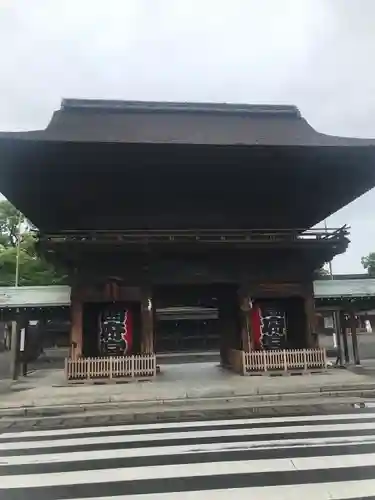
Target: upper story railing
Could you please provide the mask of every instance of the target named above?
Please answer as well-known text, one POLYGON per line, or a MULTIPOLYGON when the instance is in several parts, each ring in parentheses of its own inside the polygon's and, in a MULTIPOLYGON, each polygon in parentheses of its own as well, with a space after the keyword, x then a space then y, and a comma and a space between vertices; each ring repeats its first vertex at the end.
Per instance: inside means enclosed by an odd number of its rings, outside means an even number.
POLYGON ((48 244, 70 243, 75 244, 104 244, 123 245, 138 244, 144 245, 151 244, 217 244, 272 245, 276 243, 285 244, 302 244, 310 242, 333 244, 347 241, 349 230, 348 225, 340 228, 331 229, 319 228, 306 230, 294 229, 278 229, 272 230, 264 229, 179 229, 157 230, 153 229, 147 230, 73 230, 42 234, 38 235, 40 242, 48 244))

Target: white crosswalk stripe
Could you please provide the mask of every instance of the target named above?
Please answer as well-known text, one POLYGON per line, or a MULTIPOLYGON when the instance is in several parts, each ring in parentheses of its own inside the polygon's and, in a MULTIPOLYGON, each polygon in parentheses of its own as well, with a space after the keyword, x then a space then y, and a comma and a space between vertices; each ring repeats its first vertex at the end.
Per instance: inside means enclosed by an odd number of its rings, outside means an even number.
POLYGON ((5 433, 0 434, 0 498, 15 500, 102 499, 117 498, 159 500, 192 499, 219 500, 233 494, 236 499, 248 498, 266 500, 273 498, 293 500, 310 499, 357 499, 375 496, 375 414, 369 413, 242 419, 190 422, 107 426, 5 433))

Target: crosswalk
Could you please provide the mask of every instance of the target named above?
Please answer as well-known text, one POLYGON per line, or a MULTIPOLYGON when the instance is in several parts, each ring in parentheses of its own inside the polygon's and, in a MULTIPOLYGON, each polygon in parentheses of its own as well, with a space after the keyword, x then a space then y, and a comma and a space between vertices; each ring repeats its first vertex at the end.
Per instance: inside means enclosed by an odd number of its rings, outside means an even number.
POLYGON ((375 413, 353 413, 345 414, 242 419, 73 428, 7 433, 0 434, 0 499, 9 500, 105 499, 170 500, 220 500, 225 498, 267 500, 272 498, 294 500, 354 499, 375 497, 375 413))

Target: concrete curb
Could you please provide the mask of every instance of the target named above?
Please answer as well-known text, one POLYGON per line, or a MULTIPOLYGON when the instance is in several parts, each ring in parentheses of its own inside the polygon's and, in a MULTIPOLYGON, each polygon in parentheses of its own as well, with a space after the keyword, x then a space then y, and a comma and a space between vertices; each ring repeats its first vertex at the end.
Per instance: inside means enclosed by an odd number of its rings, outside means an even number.
POLYGON ((323 399, 329 400, 333 403, 343 398, 371 399, 375 397, 375 387, 373 383, 371 388, 367 388, 367 383, 354 389, 322 388, 308 392, 274 394, 232 395, 212 397, 168 399, 137 401, 122 401, 114 400, 110 397, 105 400, 95 400, 91 402, 78 402, 74 404, 66 404, 46 405, 34 404, 27 406, 10 407, 0 408, 0 418, 17 417, 26 417, 61 416, 69 414, 79 414, 98 411, 125 411, 132 412, 150 410, 154 412, 156 408, 167 410, 183 411, 189 407, 200 407, 216 405, 223 408, 229 405, 236 405, 240 407, 271 403, 280 404, 286 402, 296 405, 300 401, 323 399))
POLYGON ((300 400, 279 402, 277 406, 267 403, 261 403, 250 405, 202 406, 178 408, 165 407, 161 405, 141 411, 112 410, 110 413, 106 410, 59 415, 27 416, 4 418, 0 418, 0 432, 13 432, 40 429, 47 429, 102 426, 110 425, 143 424, 149 424, 157 422, 189 422, 203 420, 212 420, 234 418, 274 417, 276 416, 307 415, 314 419, 315 414, 328 414, 353 413, 361 411, 367 407, 369 401, 356 398, 337 398, 333 401, 324 397, 317 400, 300 400))

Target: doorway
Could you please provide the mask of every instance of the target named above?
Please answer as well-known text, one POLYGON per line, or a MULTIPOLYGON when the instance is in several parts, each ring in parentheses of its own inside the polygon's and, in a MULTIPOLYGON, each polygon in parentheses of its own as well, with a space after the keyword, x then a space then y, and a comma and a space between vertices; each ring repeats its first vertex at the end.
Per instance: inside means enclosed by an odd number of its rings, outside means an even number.
POLYGON ((235 338, 240 337, 239 316, 239 305, 236 286, 230 285, 187 285, 183 286, 161 286, 156 288, 154 292, 154 301, 156 305, 155 322, 155 349, 157 354, 168 354, 219 353, 223 343, 223 337, 224 331, 235 338))

